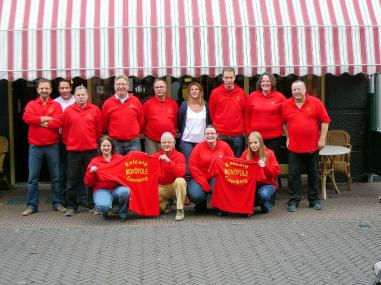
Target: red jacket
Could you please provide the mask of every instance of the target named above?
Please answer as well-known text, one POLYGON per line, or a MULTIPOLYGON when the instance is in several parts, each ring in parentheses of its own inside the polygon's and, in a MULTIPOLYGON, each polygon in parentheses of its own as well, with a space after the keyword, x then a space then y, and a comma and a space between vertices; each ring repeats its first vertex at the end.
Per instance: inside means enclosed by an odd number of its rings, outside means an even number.
MULTIPOLYGON (((277 177, 280 173, 280 167, 277 161, 274 153, 271 149, 265 148, 266 157, 267 157, 265 165, 265 167, 259 167, 259 173, 257 177, 257 186, 259 186, 269 184, 273 185, 277 190, 278 186, 276 180, 277 177)), ((241 160, 242 159, 248 160, 247 156, 248 152, 247 148, 241 156, 241 160)), ((252 161, 257 162, 258 162, 258 158, 255 154, 252 160, 252 161)))
POLYGON ((176 133, 177 127, 178 105, 176 101, 170 98, 166 97, 164 101, 160 101, 156 96, 145 102, 143 106, 144 116, 144 135, 150 139, 154 141, 159 142, 162 134, 166 131, 171 132, 175 137, 176 133))
POLYGON ((211 162, 216 158, 222 156, 227 156, 234 157, 234 154, 230 147, 226 142, 217 139, 217 144, 215 148, 210 148, 207 142, 204 141, 196 145, 191 154, 189 164, 191 174, 193 178, 202 188, 206 192, 210 192, 210 186, 208 180, 213 177, 212 172, 210 168, 211 162))
POLYGON ((209 102, 209 111, 211 120, 213 124, 216 129, 218 134, 229 136, 239 136, 243 134, 244 130, 244 114, 246 102, 246 95, 243 89, 234 84, 234 89, 230 90, 225 88, 224 84, 223 84, 213 90, 210 97, 209 102))
POLYGON ((45 105, 43 103, 40 97, 38 98, 28 103, 25 108, 23 116, 25 123, 29 125, 28 138, 28 143, 38 146, 45 146, 55 144, 59 142, 59 125, 55 124, 51 120, 48 124, 48 128, 41 126, 41 116, 49 116, 55 118, 62 113, 62 108, 60 104, 49 98, 45 105))
POLYGON ((91 166, 95 166, 99 168, 99 167, 107 165, 113 161, 117 159, 123 157, 119 154, 116 153, 112 155, 110 162, 106 161, 101 154, 97 156, 92 159, 87 167, 86 174, 85 172, 84 182, 86 186, 92 188, 94 192, 95 191, 100 189, 104 189, 112 191, 113 190, 117 187, 120 186, 120 183, 113 181, 99 179, 98 175, 97 177, 97 172, 90 172, 90 170, 91 166))
POLYGON ((93 150, 97 148, 97 143, 98 139, 102 136, 102 122, 101 113, 99 109, 96 105, 89 103, 86 107, 82 108, 78 107, 75 103, 66 109, 63 115, 62 129, 63 129, 62 135, 64 144, 65 144, 68 151, 78 151, 93 150))
POLYGON ((111 138, 116 140, 127 141, 139 137, 144 121, 143 109, 139 99, 132 95, 128 95, 128 99, 122 104, 115 96, 108 98, 104 103, 102 109, 102 113, 103 127, 108 133, 111 138))
MULTIPOLYGON (((183 177, 185 176, 185 172, 186 166, 185 159, 184 155, 175 149, 174 148, 169 157, 170 161, 171 162, 165 162, 167 161, 160 160, 161 170, 161 174, 158 181, 160 185, 164 185, 169 184, 174 182, 176 178, 183 177)), ((162 149, 161 151, 154 153, 153 156, 158 158, 161 155, 165 153, 162 149)))
POLYGON ((276 138, 282 135, 283 131, 282 126, 281 109, 281 105, 286 99, 282 93, 276 91, 272 91, 267 96, 263 95, 262 91, 257 90, 251 93, 247 100, 245 115, 245 122, 246 134, 249 135, 253 131, 257 131, 261 134, 264 139, 269 139, 276 138))

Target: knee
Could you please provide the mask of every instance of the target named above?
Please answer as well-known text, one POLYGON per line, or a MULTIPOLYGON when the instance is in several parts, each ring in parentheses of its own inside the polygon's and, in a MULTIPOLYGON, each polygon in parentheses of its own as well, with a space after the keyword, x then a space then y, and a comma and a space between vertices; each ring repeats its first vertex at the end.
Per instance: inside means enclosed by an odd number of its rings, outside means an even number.
POLYGON ((182 188, 180 189, 185 189, 186 187, 186 182, 184 178, 176 178, 174 182, 175 189, 182 188))
POLYGON ((120 190, 118 197, 119 200, 125 200, 129 199, 130 195, 130 189, 126 187, 124 187, 121 189, 120 190))

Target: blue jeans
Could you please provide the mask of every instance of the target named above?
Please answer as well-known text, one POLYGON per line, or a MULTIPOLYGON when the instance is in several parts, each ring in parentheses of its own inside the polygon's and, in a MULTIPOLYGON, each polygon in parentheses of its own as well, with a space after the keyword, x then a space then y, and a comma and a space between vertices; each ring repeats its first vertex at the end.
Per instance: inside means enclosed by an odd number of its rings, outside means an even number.
MULTIPOLYGON (((207 192, 204 192, 200 185, 193 179, 192 178, 190 182, 188 185, 187 193, 190 201, 196 204, 196 207, 205 208, 206 208, 207 198, 207 192)), ((211 193, 213 192, 215 183, 215 178, 213 178, 209 180, 209 184, 211 187, 211 193)))
POLYGON ((128 153, 133 150, 140 151, 142 150, 140 138, 135 138, 128 141, 124 141, 114 140, 115 148, 115 152, 116 152, 122 155, 126 155, 128 153))
POLYGON ((60 162, 59 155, 59 144, 52 144, 54 145, 42 146, 29 145, 29 149, 28 162, 29 173, 27 185, 27 207, 37 211, 39 204, 39 189, 38 182, 44 158, 46 158, 47 163, 50 176, 52 192, 52 207, 57 208, 61 203, 61 196, 59 174, 59 166, 60 162))
POLYGON ((93 196, 95 207, 99 212, 104 213, 108 213, 108 211, 112 209, 112 205, 114 198, 118 202, 119 210, 119 214, 121 218, 126 218, 127 214, 130 194, 130 188, 123 186, 119 186, 112 190, 103 189, 99 189, 94 192, 93 196))
POLYGON ((197 143, 188 142, 186 141, 180 140, 179 147, 180 152, 181 152, 184 154, 186 162, 186 180, 190 182, 191 176, 189 168, 189 160, 191 153, 193 150, 193 149, 197 143))
POLYGON ((242 136, 230 136, 218 135, 218 138, 224 141, 229 144, 229 145, 233 151, 234 155, 239 158, 241 155, 243 151, 244 145, 244 140, 242 136))
POLYGON ((256 188, 256 199, 258 199, 261 205, 262 212, 264 213, 268 213, 271 208, 271 206, 270 201, 275 192, 275 187, 272 185, 263 185, 256 188))

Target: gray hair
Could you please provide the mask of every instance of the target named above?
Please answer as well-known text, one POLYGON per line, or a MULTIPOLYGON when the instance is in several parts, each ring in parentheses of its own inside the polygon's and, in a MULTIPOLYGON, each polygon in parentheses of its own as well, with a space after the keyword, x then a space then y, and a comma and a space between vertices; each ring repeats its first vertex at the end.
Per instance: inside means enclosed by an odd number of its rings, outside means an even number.
POLYGON ((124 79, 127 83, 129 83, 129 79, 126 75, 122 74, 118 75, 115 77, 114 83, 115 82, 120 79, 124 79))
POLYGON ((168 132, 164 132, 161 137, 160 141, 163 141, 165 139, 171 139, 173 143, 174 141, 175 143, 175 139, 172 133, 168 132))
POLYGON ((83 90, 87 93, 85 94, 88 94, 88 92, 87 88, 83 85, 81 85, 77 86, 74 90, 74 94, 79 90, 83 90))

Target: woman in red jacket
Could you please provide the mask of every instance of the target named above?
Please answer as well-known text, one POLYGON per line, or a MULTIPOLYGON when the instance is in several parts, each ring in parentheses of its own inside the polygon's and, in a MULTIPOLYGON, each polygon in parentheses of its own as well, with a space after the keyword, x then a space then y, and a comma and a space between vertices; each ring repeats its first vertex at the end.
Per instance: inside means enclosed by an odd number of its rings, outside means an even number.
POLYGON ((271 209, 270 201, 276 190, 277 186, 276 179, 280 172, 280 168, 276 158, 273 151, 265 147, 262 136, 259 132, 253 131, 255 132, 251 132, 248 138, 248 149, 244 151, 241 157, 243 159, 257 161, 260 167, 260 171, 257 179, 256 188, 256 198, 259 199, 263 213, 268 213, 271 209))
POLYGON ((189 163, 190 171, 192 177, 187 190, 190 201, 194 202, 196 204, 195 211, 202 211, 207 209, 207 193, 213 192, 213 190, 215 179, 212 175, 211 171, 209 170, 211 162, 216 158, 222 156, 229 156, 234 157, 234 154, 230 147, 226 142, 217 139, 217 132, 213 125, 209 125, 205 127, 204 136, 204 140, 196 145, 191 154, 189 163))
POLYGON ((114 152, 113 141, 109 136, 105 135, 99 140, 98 147, 98 151, 99 155, 92 159, 87 168, 84 180, 86 186, 93 188, 94 193, 93 196, 96 210, 102 213, 104 219, 107 219, 108 215, 108 211, 112 209, 112 204, 114 199, 118 202, 119 208, 120 221, 123 222, 127 219, 127 213, 130 194, 130 188, 121 185, 117 182, 100 180, 97 175, 98 167, 104 166, 108 164, 112 161, 121 157, 121 155, 114 152))

